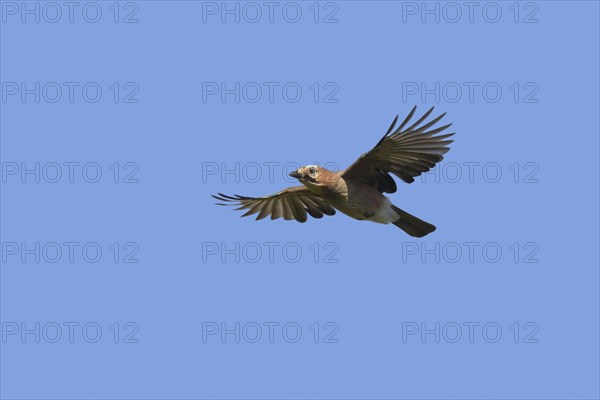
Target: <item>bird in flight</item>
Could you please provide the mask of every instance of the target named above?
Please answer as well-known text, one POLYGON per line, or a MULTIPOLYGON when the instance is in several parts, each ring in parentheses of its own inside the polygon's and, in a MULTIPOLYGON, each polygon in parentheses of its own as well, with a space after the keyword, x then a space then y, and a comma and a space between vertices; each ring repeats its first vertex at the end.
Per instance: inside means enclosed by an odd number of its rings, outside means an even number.
POLYGON ((437 134, 447 129, 451 124, 433 128, 445 115, 445 113, 424 124, 433 111, 433 107, 415 122, 409 124, 416 111, 416 105, 395 131, 398 115, 393 121, 386 133, 373 149, 359 157, 354 163, 344 170, 335 172, 316 165, 308 165, 288 174, 298 180, 303 185, 290 187, 270 196, 262 197, 231 196, 220 193, 213 197, 220 201, 219 205, 238 205, 237 210, 248 210, 242 217, 258 213, 257 220, 270 216, 272 220, 282 217, 286 220, 307 221, 307 214, 315 218, 322 218, 324 214, 333 216, 337 210, 355 219, 385 224, 392 223, 413 237, 422 237, 434 231, 436 227, 393 205, 383 193, 394 193, 398 189, 390 173, 395 175, 406 183, 414 183, 414 178, 428 171, 441 161, 453 140, 446 140, 455 133, 437 134))

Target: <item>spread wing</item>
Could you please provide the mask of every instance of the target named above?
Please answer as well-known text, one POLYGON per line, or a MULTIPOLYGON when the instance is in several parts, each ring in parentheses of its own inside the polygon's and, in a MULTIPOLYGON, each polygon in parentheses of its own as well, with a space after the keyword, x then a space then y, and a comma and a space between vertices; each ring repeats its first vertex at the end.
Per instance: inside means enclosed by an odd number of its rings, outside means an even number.
POLYGON ((416 105, 398 128, 394 132, 393 130, 399 117, 397 115, 386 133, 374 148, 360 157, 342 173, 342 177, 361 181, 377 188, 380 192, 394 193, 397 189, 395 182, 389 173, 393 173, 405 182, 412 183, 415 177, 427 172, 443 159, 443 155, 450 149, 446 146, 454 140, 444 140, 455 134, 451 133, 435 136, 453 124, 449 124, 436 128, 431 128, 444 117, 445 113, 424 124, 423 123, 433 111, 433 107, 414 123, 406 127, 416 111, 416 105))
POLYGON ((256 220, 263 219, 270 214, 272 220, 282 217, 286 220, 290 220, 294 219, 300 222, 306 222, 308 213, 314 218, 322 218, 324 214, 329 215, 334 215, 336 211, 327 201, 312 192, 304 186, 297 186, 285 189, 273 195, 255 198, 236 195, 230 196, 219 193, 213 198, 226 203, 215 203, 219 205, 240 205, 236 210, 249 209, 243 216, 259 213, 256 220))

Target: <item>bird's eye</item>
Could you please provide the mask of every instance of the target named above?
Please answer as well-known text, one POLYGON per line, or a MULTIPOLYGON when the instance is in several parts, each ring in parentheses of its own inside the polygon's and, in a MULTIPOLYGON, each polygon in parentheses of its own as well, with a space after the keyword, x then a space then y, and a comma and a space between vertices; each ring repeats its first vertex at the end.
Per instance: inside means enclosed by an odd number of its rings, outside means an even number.
POLYGON ((312 175, 316 174, 316 169, 313 167, 312 166, 309 170, 309 174, 312 175))

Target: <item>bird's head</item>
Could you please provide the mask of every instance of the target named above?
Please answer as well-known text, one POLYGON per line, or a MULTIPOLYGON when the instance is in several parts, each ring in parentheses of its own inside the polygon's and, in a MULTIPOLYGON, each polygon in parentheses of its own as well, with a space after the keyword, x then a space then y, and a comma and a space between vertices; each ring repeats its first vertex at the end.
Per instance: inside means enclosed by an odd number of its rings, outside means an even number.
POLYGON ((323 174, 326 170, 316 165, 309 165, 300 168, 290 173, 289 176, 296 178, 302 183, 306 185, 319 185, 321 182, 319 178, 320 174, 323 174))

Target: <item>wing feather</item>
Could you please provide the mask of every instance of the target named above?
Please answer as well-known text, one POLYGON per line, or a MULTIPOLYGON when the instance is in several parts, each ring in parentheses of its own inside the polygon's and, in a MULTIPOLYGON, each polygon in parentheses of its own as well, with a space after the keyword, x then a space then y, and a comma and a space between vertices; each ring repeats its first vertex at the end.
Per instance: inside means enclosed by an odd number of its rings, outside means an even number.
POLYGON ((307 213, 299 197, 290 197, 289 196, 288 201, 292 206, 292 210, 294 218, 295 219, 300 222, 305 222, 307 219, 307 213))
POLYGON ((273 210, 271 216, 271 220, 274 220, 282 217, 283 215, 283 206, 280 198, 277 198, 273 200, 273 210))
POLYGON ((281 196, 280 200, 283 206, 283 216, 285 220, 290 220, 294 219, 293 206, 289 200, 290 199, 286 196, 281 196))
POLYGON ((266 217, 271 214, 271 212, 274 200, 272 199, 269 199, 265 200, 264 205, 260 211, 258 216, 257 216, 256 220, 260 220, 265 218, 266 217))
POLYGON ((300 199, 304 206, 306 211, 314 218, 322 218, 324 214, 320 209, 320 208, 317 203, 314 202, 311 198, 307 196, 304 196, 300 198, 300 199))
POLYGON ((304 186, 297 186, 288 188, 270 196, 256 198, 236 195, 232 196, 220 193, 211 196, 219 201, 218 205, 222 205, 239 206, 234 210, 248 210, 241 216, 248 216, 258 213, 256 220, 263 219, 270 215, 273 220, 283 217, 286 221, 294 219, 299 222, 306 222, 308 213, 312 218, 322 218, 324 214, 329 215, 334 215, 336 211, 328 202, 321 197, 313 193, 304 186))
POLYGON ((415 177, 427 172, 443 159, 443 155, 450 150, 448 146, 454 140, 445 140, 455 133, 436 135, 453 125, 449 124, 432 129, 446 114, 441 114, 427 123, 423 124, 432 113, 435 107, 432 107, 414 123, 405 128, 410 122, 416 111, 416 105, 394 132, 393 129, 398 118, 397 116, 388 130, 374 148, 360 157, 342 173, 343 177, 357 180, 375 186, 380 192, 394 193, 398 188, 389 174, 391 173, 397 176, 405 182, 412 183, 415 177))

